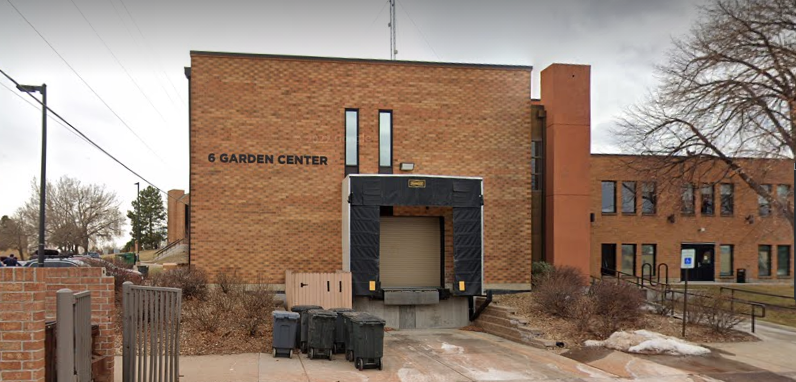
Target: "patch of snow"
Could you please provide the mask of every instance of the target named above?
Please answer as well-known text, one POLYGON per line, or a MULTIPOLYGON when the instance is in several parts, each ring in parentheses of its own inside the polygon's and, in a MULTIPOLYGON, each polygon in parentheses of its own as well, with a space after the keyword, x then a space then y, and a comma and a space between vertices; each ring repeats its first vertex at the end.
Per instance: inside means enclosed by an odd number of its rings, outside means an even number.
POLYGON ((464 348, 454 345, 443 342, 441 346, 441 349, 445 351, 447 353, 454 353, 463 354, 464 352, 464 348))
POLYGON ((632 353, 655 354, 684 355, 704 355, 710 353, 709 349, 694 344, 680 339, 645 330, 639 330, 632 332, 627 332, 621 331, 613 333, 606 341, 598 341, 590 340, 583 343, 588 347, 592 347, 603 346, 607 348, 632 353))

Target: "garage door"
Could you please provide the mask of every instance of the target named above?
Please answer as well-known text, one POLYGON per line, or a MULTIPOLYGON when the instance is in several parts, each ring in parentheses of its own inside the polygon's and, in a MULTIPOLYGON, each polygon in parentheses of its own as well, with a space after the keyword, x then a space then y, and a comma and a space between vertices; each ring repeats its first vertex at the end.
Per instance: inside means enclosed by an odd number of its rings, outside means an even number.
POLYGON ((395 287, 440 287, 440 263, 441 259, 440 248, 440 219, 435 217, 382 217, 380 227, 380 279, 382 288, 395 287))

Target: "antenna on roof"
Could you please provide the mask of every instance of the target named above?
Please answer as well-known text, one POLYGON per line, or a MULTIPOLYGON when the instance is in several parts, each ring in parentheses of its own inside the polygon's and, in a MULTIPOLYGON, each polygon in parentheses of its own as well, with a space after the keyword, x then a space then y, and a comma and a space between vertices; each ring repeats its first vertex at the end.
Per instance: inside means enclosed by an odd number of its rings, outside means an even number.
POLYGON ((397 50, 396 37, 396 19, 395 0, 388 0, 390 4, 390 21, 388 25, 390 28, 390 36, 391 60, 395 60, 398 52, 397 50))

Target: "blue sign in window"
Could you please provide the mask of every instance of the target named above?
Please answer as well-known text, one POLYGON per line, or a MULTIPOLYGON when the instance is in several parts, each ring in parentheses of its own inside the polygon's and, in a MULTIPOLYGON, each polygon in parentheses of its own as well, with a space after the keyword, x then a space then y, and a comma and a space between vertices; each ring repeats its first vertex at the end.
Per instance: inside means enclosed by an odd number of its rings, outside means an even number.
POLYGON ((692 258, 688 257, 684 259, 684 264, 687 265, 691 265, 692 261, 692 258))

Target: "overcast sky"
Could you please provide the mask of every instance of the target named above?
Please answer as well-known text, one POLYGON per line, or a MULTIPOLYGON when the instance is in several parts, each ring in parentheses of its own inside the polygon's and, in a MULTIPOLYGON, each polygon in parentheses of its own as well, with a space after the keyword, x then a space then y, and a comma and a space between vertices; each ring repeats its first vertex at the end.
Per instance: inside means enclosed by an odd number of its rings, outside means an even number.
MULTIPOLYGON (((183 68, 190 65, 189 50, 198 50, 389 59, 388 0, 334 1, 300 1, 228 0, 221 1, 149 0, 0 0, 0 68, 23 84, 48 84, 48 105, 114 156, 163 190, 188 188, 188 97, 183 68)), ((624 108, 642 99, 656 83, 653 66, 665 59, 672 38, 685 35, 696 18, 699 0, 459 1, 397 0, 397 33, 398 59, 431 61, 534 65, 532 96, 539 97, 539 72, 553 62, 592 65, 592 152, 619 152, 607 131, 624 108)), ((12 215, 31 195, 31 180, 40 175, 41 111, 22 100, 10 81, 0 76, 0 171, 0 215, 12 215)), ((118 195, 125 213, 136 194, 134 183, 141 180, 51 119, 48 123, 47 179, 54 180, 66 174, 87 183, 103 184, 118 195)))

